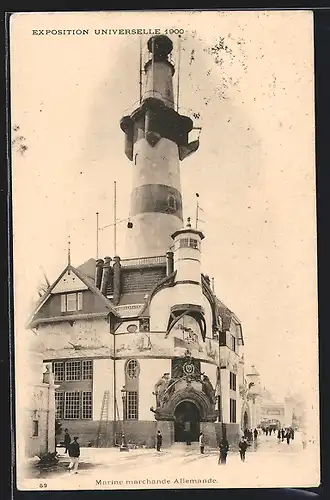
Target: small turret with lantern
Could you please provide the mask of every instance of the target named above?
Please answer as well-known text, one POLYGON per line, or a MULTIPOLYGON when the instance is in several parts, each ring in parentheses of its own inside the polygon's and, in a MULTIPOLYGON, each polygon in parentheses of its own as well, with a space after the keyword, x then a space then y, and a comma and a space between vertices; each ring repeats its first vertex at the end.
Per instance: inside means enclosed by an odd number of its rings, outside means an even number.
POLYGON ((176 231, 172 234, 172 238, 174 241, 174 267, 176 271, 176 282, 195 284, 200 285, 201 283, 201 243, 204 238, 204 234, 200 230, 192 228, 190 216, 188 218, 186 227, 176 231))

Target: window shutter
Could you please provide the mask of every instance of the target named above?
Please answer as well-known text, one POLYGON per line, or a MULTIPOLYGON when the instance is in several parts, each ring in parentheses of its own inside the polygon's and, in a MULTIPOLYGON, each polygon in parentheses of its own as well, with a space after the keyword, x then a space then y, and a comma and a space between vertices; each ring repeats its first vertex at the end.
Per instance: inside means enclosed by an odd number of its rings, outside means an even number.
POLYGON ((66 295, 62 294, 64 295, 61 295, 61 312, 66 312, 66 295))
POLYGON ((78 292, 78 310, 82 310, 83 308, 83 294, 82 292, 78 292))

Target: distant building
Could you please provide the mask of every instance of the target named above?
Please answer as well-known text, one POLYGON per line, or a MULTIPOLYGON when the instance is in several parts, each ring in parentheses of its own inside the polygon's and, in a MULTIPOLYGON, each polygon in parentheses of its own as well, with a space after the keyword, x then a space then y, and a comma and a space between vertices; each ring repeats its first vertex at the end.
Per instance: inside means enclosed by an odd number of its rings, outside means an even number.
MULTIPOLYGON (((240 387, 240 396, 243 401, 241 407, 241 430, 257 428, 260 424, 261 416, 261 408, 260 406, 261 402, 260 391, 261 393, 260 384, 260 375, 257 371, 254 364, 243 377, 242 383, 240 387)), ((244 368, 244 358, 241 362, 244 368)))
POLYGON ((48 452, 54 452, 56 448, 55 443, 55 391, 57 386, 54 383, 54 378, 51 365, 43 365, 42 354, 39 352, 30 348, 30 361, 33 368, 34 376, 30 378, 27 387, 26 400, 26 406, 27 418, 21 422, 24 427, 25 457, 40 456, 48 452))
POLYGON ((304 404, 297 397, 290 395, 285 396, 282 401, 276 400, 270 392, 264 389, 261 392, 261 423, 264 425, 272 425, 280 427, 301 427, 303 421, 304 411, 304 404))

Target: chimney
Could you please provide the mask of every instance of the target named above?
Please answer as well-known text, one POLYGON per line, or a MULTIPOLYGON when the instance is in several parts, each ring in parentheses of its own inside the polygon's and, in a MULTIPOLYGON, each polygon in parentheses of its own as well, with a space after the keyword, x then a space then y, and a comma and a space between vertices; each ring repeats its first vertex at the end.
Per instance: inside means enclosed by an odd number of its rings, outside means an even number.
POLYGON ((113 302, 115 306, 119 303, 121 291, 121 268, 120 259, 119 255, 114 257, 113 272, 113 302))
POLYGON ((111 269, 111 258, 109 257, 105 257, 104 260, 103 269, 103 273, 101 283, 101 290, 102 294, 106 295, 109 282, 110 275, 111 269))
POLYGON ((98 259, 96 260, 95 279, 95 286, 99 289, 101 288, 101 284, 103 271, 103 267, 104 263, 103 259, 98 259))
POLYGON ((172 251, 168 251, 166 254, 166 272, 167 276, 168 276, 173 273, 174 269, 174 254, 172 251))

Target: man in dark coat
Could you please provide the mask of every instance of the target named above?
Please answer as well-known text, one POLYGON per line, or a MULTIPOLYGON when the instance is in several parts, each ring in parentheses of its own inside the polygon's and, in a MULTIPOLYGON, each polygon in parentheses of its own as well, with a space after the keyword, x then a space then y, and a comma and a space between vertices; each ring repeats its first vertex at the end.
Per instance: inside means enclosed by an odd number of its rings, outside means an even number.
POLYGON ((220 447, 220 453, 219 457, 218 464, 226 464, 226 460, 229 448, 229 444, 226 438, 227 437, 223 437, 220 443, 219 449, 220 447))
POLYGON ((258 432, 256 428, 254 430, 254 434, 253 432, 254 436, 254 440, 256 440, 258 436, 258 432))
POLYGON ((287 444, 290 444, 291 434, 291 432, 289 428, 286 433, 286 438, 287 444))
POLYGON ((69 453, 70 459, 69 470, 71 473, 72 469, 76 475, 78 473, 78 469, 80 453, 80 446, 78 442, 78 438, 76 435, 73 442, 69 444, 69 453))
POLYGON ((246 461, 245 460, 245 456, 246 450, 248 446, 246 439, 243 437, 242 437, 239 442, 238 446, 239 446, 240 457, 242 462, 246 461))
POLYGON ((64 440, 65 452, 66 454, 69 450, 69 445, 71 441, 71 438, 67 428, 63 431, 65 432, 64 436, 64 440))
POLYGON ((162 435, 159 429, 156 436, 156 447, 157 451, 161 451, 162 441, 162 435))

